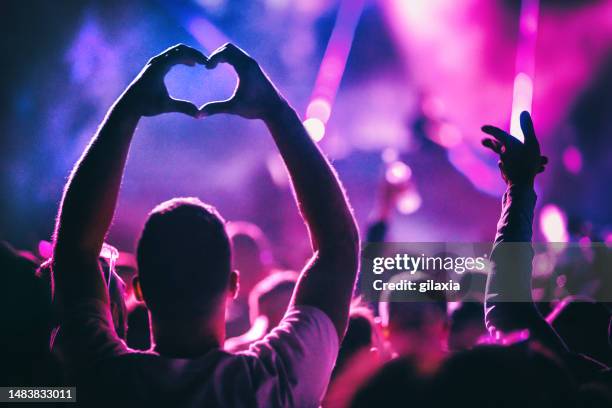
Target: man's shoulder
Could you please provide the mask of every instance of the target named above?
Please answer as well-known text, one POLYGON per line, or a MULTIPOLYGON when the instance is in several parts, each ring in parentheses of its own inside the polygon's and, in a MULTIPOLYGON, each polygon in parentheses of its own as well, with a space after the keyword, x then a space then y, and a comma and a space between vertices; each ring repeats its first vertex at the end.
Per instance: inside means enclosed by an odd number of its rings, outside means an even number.
POLYGON ((246 361, 252 357, 232 354, 220 349, 215 349, 198 358, 183 359, 166 357, 150 351, 138 351, 129 349, 123 353, 118 354, 99 362, 94 369, 83 378, 87 401, 103 401, 109 404, 144 406, 149 405, 154 406, 175 405, 176 401, 182 401, 181 406, 251 406, 255 393, 253 389, 249 367, 246 361), (114 390, 109 393, 100 390, 114 390), (237 395, 234 390, 242 390, 237 395))

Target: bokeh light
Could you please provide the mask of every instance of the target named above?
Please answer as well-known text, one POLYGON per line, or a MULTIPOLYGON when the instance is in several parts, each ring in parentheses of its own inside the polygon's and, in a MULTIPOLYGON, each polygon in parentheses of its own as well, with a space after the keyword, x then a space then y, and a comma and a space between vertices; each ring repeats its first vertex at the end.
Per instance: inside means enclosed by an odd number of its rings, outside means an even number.
POLYGON ((388 165, 385 175, 387 181, 392 184, 397 184, 404 183, 410 179, 412 175, 412 171, 408 165, 400 161, 396 161, 388 165))
POLYGON ((557 206, 553 204, 546 204, 540 211, 540 219, 539 221, 540 229, 543 235, 548 242, 568 242, 567 222, 567 218, 564 212, 557 206))
POLYGON ((309 118, 304 121, 303 124, 311 138, 316 142, 318 142, 322 140, 325 134, 325 125, 320 119, 316 118, 309 118))
POLYGON ((582 155, 579 149, 575 146, 568 146, 563 152, 562 158, 563 164, 565 168, 569 173, 576 174, 580 173, 582 166, 582 155))
POLYGON ((330 117, 331 111, 331 106, 329 101, 322 98, 317 98, 310 102, 307 108, 306 115, 307 119, 314 118, 319 119, 321 122, 326 123, 330 117))
POLYGON ((421 207, 422 201, 421 197, 416 190, 410 189, 401 195, 399 199, 397 204, 397 208, 399 212, 405 215, 415 213, 421 207))

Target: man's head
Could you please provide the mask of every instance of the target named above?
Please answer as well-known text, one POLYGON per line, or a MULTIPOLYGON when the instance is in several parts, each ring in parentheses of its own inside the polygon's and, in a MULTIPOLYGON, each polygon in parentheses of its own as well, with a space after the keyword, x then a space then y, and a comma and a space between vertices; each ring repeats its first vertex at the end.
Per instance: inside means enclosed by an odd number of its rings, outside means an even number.
POLYGON ((484 324, 484 307, 482 303, 478 302, 461 302, 458 306, 452 313, 450 317, 449 338, 448 342, 450 350, 455 351, 470 349, 476 345, 481 337, 487 334, 486 328, 484 324))
POLYGON ((137 249, 137 257, 140 290, 153 318, 164 320, 178 316, 188 319, 207 316, 224 304, 227 297, 234 295, 237 289, 237 274, 231 270, 231 245, 225 229, 225 222, 214 207, 205 204, 196 198, 175 198, 159 205, 150 213, 142 232, 137 249))
POLYGON ((437 355, 444 351, 447 347, 449 325, 446 313, 446 303, 442 301, 426 301, 414 302, 389 302, 385 304, 380 303, 380 309, 385 311, 381 314, 383 326, 387 337, 394 351, 400 355, 413 356, 437 355))
MULTIPOLYGON (((407 296, 403 292, 391 291, 385 291, 382 296, 379 305, 379 312, 387 340, 389 341, 394 352, 403 356, 436 357, 441 356, 447 347, 449 322, 445 293, 440 291, 429 291, 425 293, 415 292, 407 296)), ((410 275, 398 274, 391 279, 392 282, 398 281, 410 275)), ((415 281, 418 286, 421 281, 415 281)))

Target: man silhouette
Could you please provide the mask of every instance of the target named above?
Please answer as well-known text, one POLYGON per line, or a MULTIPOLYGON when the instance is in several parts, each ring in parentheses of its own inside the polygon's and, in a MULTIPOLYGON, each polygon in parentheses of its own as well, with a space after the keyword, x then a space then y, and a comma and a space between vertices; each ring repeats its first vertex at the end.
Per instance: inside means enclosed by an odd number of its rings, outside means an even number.
POLYGON ((53 268, 55 284, 55 301, 59 309, 72 367, 79 376, 79 400, 94 405, 108 404, 146 406, 317 406, 325 390, 345 330, 358 262, 359 241, 357 228, 342 188, 332 168, 302 125, 298 116, 275 88, 256 62, 236 46, 227 43, 207 58, 197 50, 183 45, 176 46, 151 59, 110 110, 97 133, 76 165, 67 184, 60 208, 54 240, 53 268), (114 333, 107 289, 97 263, 97 258, 114 213, 120 184, 131 141, 140 117, 177 111, 195 117, 224 113, 264 120, 288 169, 300 211, 308 227, 314 254, 301 274, 285 316, 277 328, 242 355, 223 352, 226 301, 237 293, 239 275, 231 269, 231 247, 222 218, 215 209, 195 198, 174 199, 159 205, 149 216, 138 244, 139 281, 137 286, 150 312, 154 347, 149 352, 134 352, 114 333), (238 73, 239 82, 233 96, 225 101, 208 103, 199 109, 189 102, 171 99, 164 84, 164 75, 176 64, 201 64, 212 70, 219 62, 230 63, 238 73))

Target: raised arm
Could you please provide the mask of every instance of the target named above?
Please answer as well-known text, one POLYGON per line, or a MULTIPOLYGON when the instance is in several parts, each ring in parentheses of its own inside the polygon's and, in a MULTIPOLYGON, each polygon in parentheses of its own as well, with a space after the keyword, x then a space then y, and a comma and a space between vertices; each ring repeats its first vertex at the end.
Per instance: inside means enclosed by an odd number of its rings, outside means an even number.
POLYGON ((180 64, 192 65, 206 63, 206 58, 200 52, 184 45, 177 45, 152 58, 109 110, 99 129, 74 167, 65 189, 57 220, 54 238, 53 267, 56 292, 63 304, 72 303, 82 299, 98 299, 108 303, 108 296, 98 266, 97 261, 104 239, 113 217, 120 185, 131 140, 141 116, 152 116, 167 112, 179 112, 197 117, 198 108, 189 102, 171 99, 164 84, 164 77, 173 65, 180 64))
POLYGON ((385 241, 388 227, 395 213, 398 202, 403 194, 407 192, 410 187, 410 180, 396 180, 390 181, 387 176, 388 166, 380 181, 379 193, 370 216, 370 222, 367 228, 366 237, 366 243, 381 243, 385 241))
POLYGON ((532 227, 536 197, 534 190, 535 176, 543 170, 548 158, 540 155, 540 148, 529 113, 523 112, 520 117, 521 125, 524 137, 524 143, 500 129, 490 126, 482 127, 484 132, 494 137, 483 140, 483 144, 500 156, 499 166, 502 176, 507 184, 507 189, 503 197, 502 210, 491 258, 492 269, 488 277, 485 308, 485 322, 488 330, 493 335, 526 329, 530 331, 530 337, 557 351, 566 351, 565 345, 553 329, 541 316, 532 300, 531 287, 532 262, 534 253, 531 245, 532 237, 532 227))
POLYGON ((227 62, 235 68, 240 80, 233 96, 225 101, 208 103, 201 108, 203 114, 229 113, 248 118, 262 119, 268 127, 289 172, 299 208, 309 230, 314 255, 301 274, 292 299, 292 304, 314 306, 325 312, 333 322, 341 339, 344 335, 358 264, 359 242, 358 231, 347 200, 334 170, 316 145, 308 135, 297 114, 284 99, 255 61, 243 51, 230 43, 211 54, 207 67, 212 68, 220 62, 227 62))

